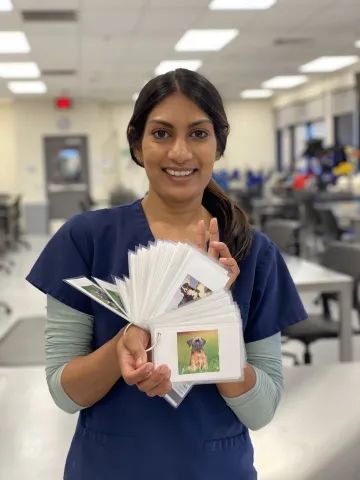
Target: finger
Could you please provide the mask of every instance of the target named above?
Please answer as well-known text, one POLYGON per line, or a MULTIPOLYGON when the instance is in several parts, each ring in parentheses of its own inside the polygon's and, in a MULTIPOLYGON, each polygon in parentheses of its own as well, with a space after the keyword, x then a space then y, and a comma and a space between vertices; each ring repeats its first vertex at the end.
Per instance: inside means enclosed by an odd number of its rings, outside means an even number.
POLYGON ((157 396, 162 398, 169 393, 172 389, 172 384, 170 380, 165 380, 164 378, 164 381, 156 387, 153 389, 147 392, 148 397, 153 397, 157 396))
POLYGON ((212 241, 210 244, 210 247, 215 250, 216 250, 218 256, 219 256, 222 258, 231 258, 232 256, 229 250, 229 249, 225 243, 216 241, 212 241))
POLYGON ((210 257, 218 259, 219 255, 217 250, 212 247, 212 242, 219 242, 219 235, 218 222, 216 218, 212 218, 210 222, 209 231, 210 242, 210 246, 208 252, 208 254, 210 257))
POLYGON ((164 380, 169 380, 171 374, 167 366, 166 365, 162 365, 154 371, 153 372, 150 377, 142 381, 137 383, 138 388, 142 391, 146 393, 160 385, 164 380))
POLYGON ((206 230, 205 223, 202 219, 198 224, 197 230, 196 241, 197 247, 204 251, 206 251, 206 230))
POLYGON ((120 368, 122 376, 125 382, 130 386, 138 384, 147 380, 151 375, 154 369, 153 363, 148 363, 144 365, 137 369, 129 362, 125 361, 120 363, 120 368))
POLYGON ((231 258, 220 258, 220 263, 227 267, 229 272, 229 280, 226 286, 228 289, 232 285, 240 273, 240 269, 235 259, 231 258))
POLYGON ((123 336, 122 341, 125 348, 132 356, 134 358, 136 369, 147 362, 147 353, 144 346, 144 340, 141 334, 143 332, 136 332, 136 335, 131 335, 131 334, 123 336))

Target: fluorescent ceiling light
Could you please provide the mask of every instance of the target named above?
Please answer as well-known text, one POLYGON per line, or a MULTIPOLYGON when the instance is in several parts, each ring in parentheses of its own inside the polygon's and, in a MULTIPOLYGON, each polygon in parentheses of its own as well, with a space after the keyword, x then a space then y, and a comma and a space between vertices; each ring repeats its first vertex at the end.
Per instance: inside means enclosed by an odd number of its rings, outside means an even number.
POLYGON ((304 73, 310 73, 333 72, 354 64, 360 59, 356 56, 325 56, 317 59, 301 66, 299 70, 304 73))
POLYGON ((0 77, 5 78, 11 79, 20 78, 40 78, 40 71, 36 63, 30 62, 25 62, 23 63, 0 63, 0 77))
POLYGON ((162 62, 156 67, 155 72, 156 75, 159 75, 167 73, 167 72, 175 70, 179 68, 182 68, 194 71, 198 70, 202 65, 202 61, 200 60, 175 60, 173 61, 164 61, 162 62))
POLYGON ((300 85, 308 81, 308 77, 301 75, 297 76, 281 76, 275 77, 267 81, 263 82, 262 87, 266 89, 281 89, 292 88, 300 85))
POLYGON ((179 52, 204 51, 219 51, 222 49, 236 37, 240 32, 236 29, 204 29, 200 30, 191 30, 187 31, 176 45, 175 50, 179 52))
POLYGON ((0 32, 0 54, 9 54, 26 53, 30 52, 30 46, 26 37, 23 32, 0 32))
POLYGON ((47 91, 47 87, 46 86, 43 82, 39 81, 31 82, 21 82, 17 81, 15 82, 10 82, 8 83, 8 87, 11 92, 15 94, 41 94, 46 92, 47 91))
POLYGON ((250 90, 244 90, 241 94, 241 98, 246 99, 259 99, 270 98, 273 94, 272 90, 266 89, 257 89, 253 90, 249 89, 250 90))
POLYGON ((0 12, 8 12, 13 10, 13 5, 11 1, 12 0, 0 0, 0 12))
POLYGON ((209 7, 212 10, 261 10, 270 8, 276 4, 277 0, 213 0, 209 7))

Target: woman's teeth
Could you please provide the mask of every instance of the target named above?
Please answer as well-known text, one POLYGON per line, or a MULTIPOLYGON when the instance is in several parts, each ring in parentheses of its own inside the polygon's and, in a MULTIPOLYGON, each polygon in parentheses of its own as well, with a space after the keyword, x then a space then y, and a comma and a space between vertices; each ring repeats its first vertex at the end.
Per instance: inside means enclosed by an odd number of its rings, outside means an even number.
POLYGON ((165 169, 166 173, 170 174, 172 176, 178 177, 187 176, 191 175, 194 171, 194 168, 193 170, 183 171, 176 171, 169 169, 165 169))

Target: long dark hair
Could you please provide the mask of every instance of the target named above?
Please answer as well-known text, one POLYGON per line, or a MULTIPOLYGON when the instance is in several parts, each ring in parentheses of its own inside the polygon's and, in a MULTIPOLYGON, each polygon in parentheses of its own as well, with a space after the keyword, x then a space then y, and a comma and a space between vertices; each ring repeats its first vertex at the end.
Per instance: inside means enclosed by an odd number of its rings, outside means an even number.
MULTIPOLYGON (((216 88, 205 78, 197 72, 184 69, 177 70, 155 77, 144 86, 135 104, 133 115, 129 123, 127 134, 132 159, 139 165, 143 167, 134 154, 134 149, 141 142, 149 113, 162 101, 171 94, 179 91, 197 104, 208 116, 212 120, 217 141, 217 150, 221 157, 226 148, 229 126, 221 97, 216 88)), ((252 236, 250 224, 244 212, 235 204, 228 197, 212 178, 204 191, 202 204, 211 214, 217 218, 224 233, 224 239, 233 257, 238 261, 242 260, 247 254, 251 246, 252 236)))

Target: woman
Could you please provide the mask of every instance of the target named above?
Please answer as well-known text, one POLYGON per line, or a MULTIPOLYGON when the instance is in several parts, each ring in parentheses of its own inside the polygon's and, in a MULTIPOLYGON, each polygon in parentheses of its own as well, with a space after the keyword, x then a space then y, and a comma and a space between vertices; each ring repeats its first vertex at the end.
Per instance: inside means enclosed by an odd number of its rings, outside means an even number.
POLYGON ((272 419, 283 390, 280 332, 289 325, 307 317, 282 257, 275 246, 261 233, 251 229, 243 212, 230 201, 211 179, 214 163, 224 154, 229 128, 222 101, 215 87, 197 73, 181 69, 152 79, 139 94, 128 130, 128 139, 133 160, 147 171, 149 190, 145 198, 130 205, 79 214, 70 219, 48 243, 27 279, 48 296, 48 321, 46 334, 47 378, 51 394, 59 407, 70 413, 81 412, 66 464, 64 479, 69 480, 126 480, 151 478, 171 480, 212 480, 257 479, 249 430, 263 427, 272 419), (232 273, 229 284, 242 315, 247 355, 245 381, 227 384, 195 386, 177 410, 162 398, 171 390, 170 371, 166 365, 154 370, 145 353, 149 340, 148 333, 132 325, 124 335, 126 322, 62 282, 64 278, 82 276, 109 279, 112 273, 120 277, 128 274, 127 255, 140 244, 146 245, 155 239, 192 242, 205 250, 210 239, 209 255, 218 258, 232 273))

